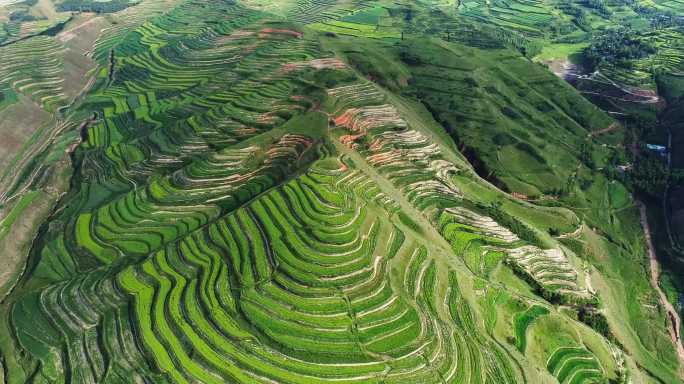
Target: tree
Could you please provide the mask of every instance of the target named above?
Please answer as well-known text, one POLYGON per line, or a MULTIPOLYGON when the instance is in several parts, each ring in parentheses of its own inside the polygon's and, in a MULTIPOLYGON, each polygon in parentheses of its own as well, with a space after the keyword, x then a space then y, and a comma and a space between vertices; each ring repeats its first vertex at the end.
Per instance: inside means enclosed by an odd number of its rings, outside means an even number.
POLYGON ((632 172, 630 178, 634 187, 640 192, 655 198, 660 198, 664 192, 667 185, 670 174, 669 170, 661 157, 654 154, 648 154, 638 159, 632 172))

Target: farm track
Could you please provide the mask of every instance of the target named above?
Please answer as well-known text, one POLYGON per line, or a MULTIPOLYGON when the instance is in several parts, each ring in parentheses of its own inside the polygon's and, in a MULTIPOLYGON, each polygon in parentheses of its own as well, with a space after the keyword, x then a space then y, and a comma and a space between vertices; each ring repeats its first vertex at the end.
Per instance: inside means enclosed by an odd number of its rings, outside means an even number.
MULTIPOLYGON (((459 237, 460 226, 467 226, 491 242, 493 247, 506 254, 511 261, 542 284, 564 293, 572 293, 582 296, 588 293, 577 288, 577 273, 569 263, 561 249, 545 250, 523 244, 519 238, 490 218, 458 206, 463 194, 449 179, 451 175, 458 172, 460 166, 441 158, 442 149, 420 132, 407 127, 407 123, 392 105, 383 104, 384 96, 367 85, 359 84, 329 90, 329 94, 335 97, 339 105, 334 120, 336 127, 349 129, 350 133, 340 138, 341 143, 364 156, 366 163, 384 178, 401 191, 414 208, 403 208, 410 212, 416 209, 421 212, 439 200, 443 207, 454 207, 438 210, 440 236, 449 240, 456 250, 463 246, 452 243, 459 237), (363 146, 357 142, 363 138, 370 144, 363 146), (386 130, 394 126, 394 131, 386 130)), ((424 221, 421 214, 411 216, 424 221)))
POLYGON ((651 278, 651 284, 656 291, 659 297, 659 301, 667 313, 668 319, 671 325, 668 329, 669 334, 677 352, 677 354, 682 365, 682 374, 684 377, 684 348, 679 330, 681 329, 681 320, 677 311, 669 301, 659 285, 660 267, 652 240, 650 226, 648 222, 646 207, 643 203, 638 202, 640 213, 640 218, 647 244, 649 259, 651 278))
POLYGON ((612 132, 621 128, 621 126, 618 122, 613 122, 607 127, 603 129, 591 132, 590 132, 589 136, 592 137, 612 132))
MULTIPOLYGON (((421 222, 421 227, 430 229, 429 237, 435 242, 430 241, 430 246, 432 252, 441 253, 447 253, 451 246, 437 231, 433 229, 433 226, 426 217, 407 201, 403 194, 390 182, 375 171, 372 167, 366 166, 365 170, 373 181, 378 184, 381 190, 386 191, 394 202, 398 203, 402 211, 411 213, 411 217, 421 222)), ((351 150, 340 143, 336 142, 336 148, 342 153, 346 154, 356 161, 362 164, 366 161, 355 151, 351 150)))

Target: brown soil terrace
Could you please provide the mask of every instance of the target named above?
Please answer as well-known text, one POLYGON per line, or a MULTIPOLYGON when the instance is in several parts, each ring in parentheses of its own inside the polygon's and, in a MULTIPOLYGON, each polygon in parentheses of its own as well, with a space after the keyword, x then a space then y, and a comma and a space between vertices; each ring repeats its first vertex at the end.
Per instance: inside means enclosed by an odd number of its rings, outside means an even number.
POLYGON ((267 37, 270 35, 287 35, 292 36, 299 39, 303 37, 303 33, 301 32, 285 29, 264 28, 260 30, 259 35, 260 38, 267 37))

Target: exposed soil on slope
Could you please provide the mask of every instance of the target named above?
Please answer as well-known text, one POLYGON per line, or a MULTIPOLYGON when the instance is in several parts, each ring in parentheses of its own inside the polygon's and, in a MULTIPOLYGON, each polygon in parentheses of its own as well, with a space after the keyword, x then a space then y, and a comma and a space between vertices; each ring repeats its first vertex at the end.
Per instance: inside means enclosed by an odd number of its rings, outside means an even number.
POLYGON ((678 313, 672 304, 668 301, 664 292, 660 288, 659 283, 660 266, 657 259, 655 249, 652 242, 650 227, 647 218, 646 206, 642 203, 638 202, 641 218, 641 224, 644 229, 645 237, 647 242, 651 274, 651 283, 653 287, 657 292, 661 303, 665 309, 667 313, 672 326, 668 328, 669 333, 677 351, 682 369, 682 374, 684 377, 684 349, 679 331, 681 322, 678 313))

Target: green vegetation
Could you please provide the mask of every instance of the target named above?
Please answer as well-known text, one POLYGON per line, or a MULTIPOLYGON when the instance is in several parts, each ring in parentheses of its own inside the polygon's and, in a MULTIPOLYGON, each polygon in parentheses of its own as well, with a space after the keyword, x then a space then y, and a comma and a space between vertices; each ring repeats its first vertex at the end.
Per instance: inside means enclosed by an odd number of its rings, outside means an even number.
POLYGON ((27 37, 48 34, 70 19, 70 15, 65 12, 57 12, 54 8, 54 4, 50 2, 34 0, 11 0, 0 3, 0 47, 11 44, 24 39, 27 37))
MULTIPOLYGON (((642 231, 629 187, 666 188, 646 180, 656 164, 635 163, 632 176, 619 176, 615 170, 625 157, 614 119, 530 57, 546 58, 588 52, 613 52, 593 65, 600 70, 662 54, 642 33, 591 35, 595 29, 618 18, 637 20, 635 5, 603 2, 505 2, 283 0, 88 1, 55 2, 53 11, 73 11, 68 20, 0 45, 0 116, 25 102, 47 115, 25 160, 17 156, 16 169, 2 172, 0 200, 0 247, 16 229, 22 214, 47 195, 59 196, 31 243, 20 277, 0 304, 0 351, 3 377, 7 383, 97 382, 204 383, 584 383, 678 381, 680 366, 667 332, 667 316, 654 309, 658 299, 649 283, 642 231), (81 90, 70 89, 79 60, 90 61, 81 90), (635 41, 634 50, 615 50, 615 41, 635 41), (58 169, 61 183, 50 181, 58 169)), ((44 3, 20 5, 10 22, 31 23, 44 3)))
POLYGON ((541 306, 535 305, 530 307, 525 311, 518 314, 514 317, 513 324, 515 331, 515 345, 518 350, 523 353, 525 352, 527 341, 527 331, 531 323, 536 319, 541 316, 548 314, 549 310, 541 306))
POLYGON ((56 8, 60 11, 65 11, 63 12, 71 11, 86 12, 105 13, 118 12, 137 3, 126 0, 91 1, 85 0, 63 0, 58 3, 56 8))
POLYGON ((558 348, 549 358, 547 365, 547 369, 552 372, 559 382, 564 382, 575 383, 600 378, 602 374, 601 369, 597 362, 590 352, 583 348, 565 347, 567 348, 558 348))
POLYGON ((0 221, 0 240, 7 234, 14 223, 22 213, 31 203, 37 196, 38 193, 34 191, 23 196, 10 212, 5 215, 2 221, 0 221))

